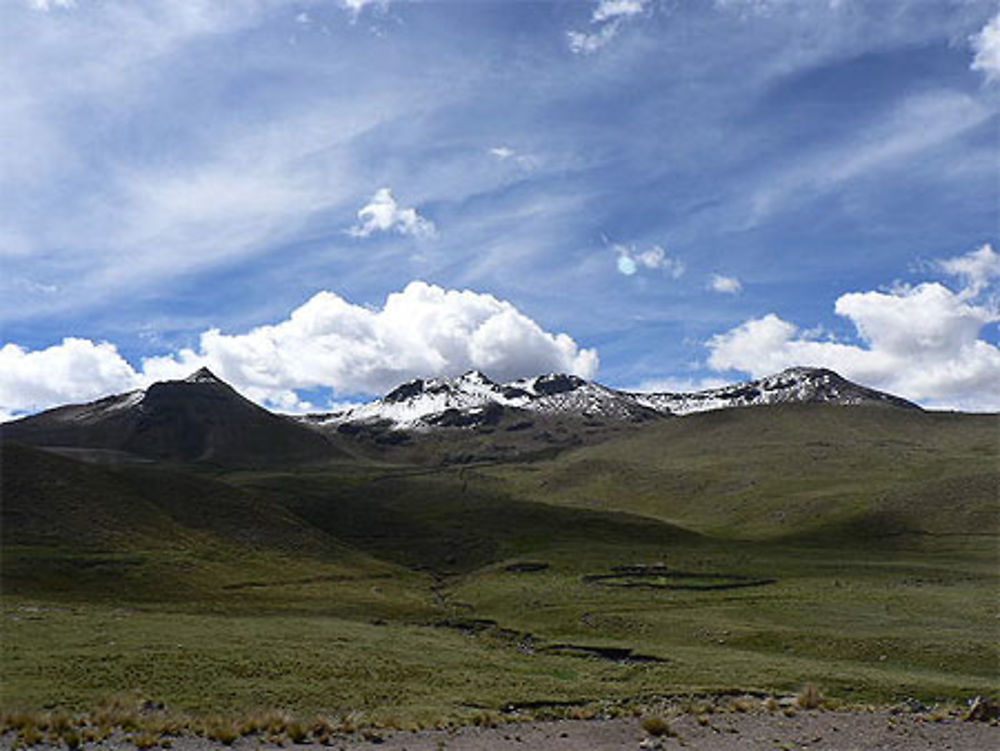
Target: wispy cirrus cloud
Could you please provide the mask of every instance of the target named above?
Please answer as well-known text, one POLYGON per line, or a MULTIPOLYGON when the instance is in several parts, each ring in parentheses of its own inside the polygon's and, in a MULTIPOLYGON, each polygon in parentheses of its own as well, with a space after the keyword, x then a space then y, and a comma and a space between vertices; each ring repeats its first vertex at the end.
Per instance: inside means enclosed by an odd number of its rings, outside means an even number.
POLYGON ((496 159, 502 162, 512 163, 524 170, 531 170, 537 168, 541 161, 533 155, 521 153, 508 146, 497 146, 489 148, 488 153, 496 159))
POLYGON ((946 89, 913 96, 905 100, 862 132, 853 134, 839 144, 815 151, 805 159, 783 169, 770 171, 763 185, 752 193, 751 223, 756 223, 789 203, 793 203, 831 191, 848 182, 911 160, 917 155, 951 141, 995 116, 994 111, 982 102, 966 94, 946 89))

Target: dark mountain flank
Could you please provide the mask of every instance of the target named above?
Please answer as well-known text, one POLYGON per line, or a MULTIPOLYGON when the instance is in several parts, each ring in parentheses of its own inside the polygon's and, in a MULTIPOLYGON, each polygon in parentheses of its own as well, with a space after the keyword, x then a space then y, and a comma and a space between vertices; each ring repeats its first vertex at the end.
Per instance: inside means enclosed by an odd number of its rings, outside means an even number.
POLYGON ((341 454, 332 440, 286 417, 274 414, 246 399, 206 369, 201 369, 184 380, 155 383, 146 390, 108 397, 88 404, 59 407, 0 426, 0 439, 53 448, 96 450, 161 461, 202 462, 233 466, 307 462, 341 454))

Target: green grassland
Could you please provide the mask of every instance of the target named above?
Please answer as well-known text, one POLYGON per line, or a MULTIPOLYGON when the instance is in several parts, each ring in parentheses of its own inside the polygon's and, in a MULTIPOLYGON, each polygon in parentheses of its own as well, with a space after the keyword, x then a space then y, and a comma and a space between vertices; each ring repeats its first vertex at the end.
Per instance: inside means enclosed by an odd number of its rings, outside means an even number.
POLYGON ((998 418, 822 407, 737 410, 645 425, 615 439, 526 460, 448 465, 429 457, 405 463, 342 461, 280 471, 181 470, 159 466, 96 466, 13 445, 3 448, 2 707, 85 709, 126 690, 163 702, 175 710, 204 714, 281 707, 303 715, 361 713, 376 722, 430 722, 508 708, 643 702, 655 697, 732 691, 793 692, 807 680, 848 701, 955 700, 995 690, 1000 667, 996 629, 998 418))

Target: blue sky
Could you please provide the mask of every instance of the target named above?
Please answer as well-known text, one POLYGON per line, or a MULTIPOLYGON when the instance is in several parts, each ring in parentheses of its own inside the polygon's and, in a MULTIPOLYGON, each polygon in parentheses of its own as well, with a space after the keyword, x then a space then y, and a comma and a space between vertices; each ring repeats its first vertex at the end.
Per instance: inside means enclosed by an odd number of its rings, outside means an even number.
POLYGON ((826 365, 862 382, 938 407, 1000 409, 997 284, 1000 19, 994 0, 596 0, 559 2, 271 1, 11 0, 0 7, 2 58, 0 264, 0 414, 11 415, 131 388, 208 364, 258 402, 288 410, 317 409, 383 391, 405 378, 482 369, 497 379, 567 369, 617 387, 696 388, 803 364, 826 365))

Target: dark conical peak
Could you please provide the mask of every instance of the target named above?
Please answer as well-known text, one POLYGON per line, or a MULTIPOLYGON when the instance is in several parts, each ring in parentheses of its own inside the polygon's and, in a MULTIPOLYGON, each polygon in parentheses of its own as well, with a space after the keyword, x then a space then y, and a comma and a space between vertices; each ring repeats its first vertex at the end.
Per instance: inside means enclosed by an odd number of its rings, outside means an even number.
POLYGON ((184 379, 184 382, 191 383, 222 383, 221 379, 216 376, 206 367, 202 367, 184 379))

